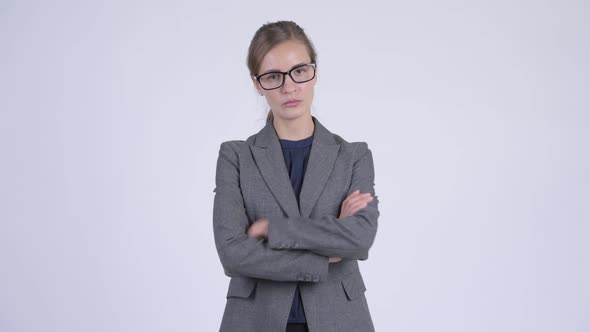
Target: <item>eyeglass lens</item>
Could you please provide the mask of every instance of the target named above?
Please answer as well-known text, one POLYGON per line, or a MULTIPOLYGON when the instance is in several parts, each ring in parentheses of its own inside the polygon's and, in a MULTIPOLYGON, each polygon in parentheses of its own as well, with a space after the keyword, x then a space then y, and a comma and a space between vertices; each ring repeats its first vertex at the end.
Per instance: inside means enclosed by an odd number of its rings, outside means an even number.
MULTIPOLYGON (((315 72, 315 68, 310 64, 294 68, 289 72, 294 82, 298 83, 302 83, 311 80, 314 76, 315 72)), ((284 83, 285 75, 279 72, 270 72, 259 77, 259 81, 263 88, 268 89, 272 89, 280 87, 284 83)))

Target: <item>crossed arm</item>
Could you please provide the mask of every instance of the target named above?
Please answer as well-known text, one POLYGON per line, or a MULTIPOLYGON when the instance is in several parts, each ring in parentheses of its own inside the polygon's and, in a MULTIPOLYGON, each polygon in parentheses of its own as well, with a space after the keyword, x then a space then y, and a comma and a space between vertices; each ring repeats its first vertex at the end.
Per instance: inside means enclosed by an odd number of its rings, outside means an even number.
MULTIPOLYGON (((338 219, 352 216, 361 209, 365 208, 373 199, 370 193, 360 193, 360 190, 356 190, 349 195, 341 204, 341 210, 338 219)), ((357 253, 360 257, 348 257, 354 255, 354 248, 350 256, 348 252, 342 252, 347 249, 340 249, 331 247, 325 243, 320 244, 328 249, 322 249, 316 245, 304 243, 306 249, 322 255, 330 256, 330 263, 339 262, 342 258, 334 255, 340 255, 346 258, 351 258, 363 260, 367 259, 368 250, 357 253)), ((247 235, 250 237, 259 239, 263 238, 268 239, 270 220, 267 218, 260 218, 248 228, 247 235)), ((279 230, 280 225, 276 224, 273 228, 273 241, 270 247, 280 249, 286 246, 291 247, 290 243, 297 244, 291 248, 299 248, 299 243, 294 241, 288 242, 285 241, 281 242, 282 238, 289 240, 288 231, 294 231, 289 229, 285 230, 279 230), (283 233, 276 234, 278 231, 283 233)), ((297 231, 301 238, 309 237, 301 232, 301 218, 298 218, 297 231)), ((309 227, 304 227, 313 233, 310 234, 316 234, 317 229, 309 229, 309 227)), ((282 219, 288 221, 293 219, 282 219)), ((314 220, 308 218, 306 220, 314 220)), ((279 222, 277 219, 275 222, 279 222)))
POLYGON ((238 157, 234 149, 235 142, 225 142, 221 145, 217 165, 213 219, 215 243, 225 274, 229 276, 245 276, 282 281, 301 281, 298 277, 302 274, 318 275, 320 281, 326 279, 330 261, 336 261, 336 257, 343 258, 364 260, 368 258, 368 252, 374 240, 377 228, 378 210, 378 200, 374 192, 374 172, 371 152, 365 143, 360 143, 353 169, 352 181, 347 199, 343 202, 340 217, 330 215, 319 218, 273 218, 269 220, 259 220, 249 227, 239 184, 239 174, 238 157), (287 244, 296 244, 295 249, 287 244), (359 194, 367 192, 370 196, 359 194))

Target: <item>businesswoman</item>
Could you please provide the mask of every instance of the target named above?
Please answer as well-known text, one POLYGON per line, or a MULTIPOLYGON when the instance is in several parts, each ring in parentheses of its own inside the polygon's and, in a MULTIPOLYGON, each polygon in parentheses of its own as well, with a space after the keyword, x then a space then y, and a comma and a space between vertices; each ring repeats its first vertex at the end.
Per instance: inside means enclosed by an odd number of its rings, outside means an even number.
POLYGON ((358 260, 366 260, 376 234, 379 211, 374 189, 374 171, 372 153, 365 142, 348 142, 322 125, 310 111, 319 70, 314 47, 301 28, 292 21, 280 21, 263 25, 255 34, 250 44, 247 62, 255 88, 266 100, 270 108, 265 126, 257 133, 244 140, 234 140, 221 143, 217 162, 213 220, 216 248, 225 273, 230 279, 220 331, 260 332, 295 331, 329 332, 334 331, 368 332, 374 329, 365 294, 366 288, 358 266, 358 260))

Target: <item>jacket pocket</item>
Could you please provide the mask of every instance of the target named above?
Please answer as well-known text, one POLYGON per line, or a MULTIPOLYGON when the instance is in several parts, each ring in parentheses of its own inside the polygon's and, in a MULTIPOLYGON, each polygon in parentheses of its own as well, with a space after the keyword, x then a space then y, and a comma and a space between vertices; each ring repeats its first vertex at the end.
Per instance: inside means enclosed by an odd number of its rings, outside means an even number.
POLYGON ((248 298, 252 293, 258 282, 255 279, 246 277, 232 277, 230 281, 226 298, 233 297, 248 298))
POLYGON ((356 271, 344 277, 341 282, 348 300, 352 300, 357 298, 361 296, 366 290, 365 284, 359 271, 356 271))

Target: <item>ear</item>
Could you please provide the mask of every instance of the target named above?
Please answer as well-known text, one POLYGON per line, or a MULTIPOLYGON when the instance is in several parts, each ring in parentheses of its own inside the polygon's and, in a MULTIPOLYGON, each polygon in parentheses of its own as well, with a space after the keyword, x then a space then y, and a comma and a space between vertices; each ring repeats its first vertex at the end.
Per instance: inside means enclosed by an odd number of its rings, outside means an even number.
POLYGON ((256 78, 251 76, 251 79, 255 89, 256 89, 258 94, 262 96, 264 94, 263 90, 264 91, 260 86, 259 83, 256 79, 256 78))
POLYGON ((319 78, 319 68, 316 64, 315 73, 315 77, 314 79, 315 83, 313 84, 317 83, 317 82, 319 78))

